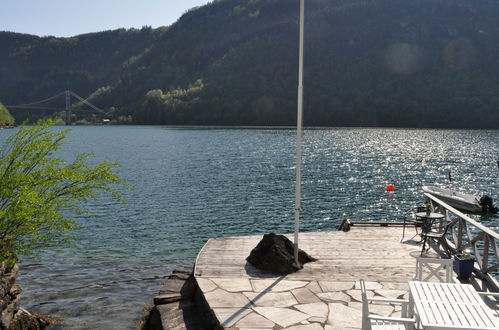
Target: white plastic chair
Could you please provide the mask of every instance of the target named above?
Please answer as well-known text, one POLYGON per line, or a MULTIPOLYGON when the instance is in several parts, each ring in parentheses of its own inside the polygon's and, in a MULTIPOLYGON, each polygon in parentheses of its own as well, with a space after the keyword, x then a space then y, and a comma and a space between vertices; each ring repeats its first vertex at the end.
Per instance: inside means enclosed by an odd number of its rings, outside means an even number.
POLYGON ((379 298, 368 298, 364 280, 360 279, 360 283, 362 300, 362 330, 378 330, 382 329, 391 330, 412 330, 415 326, 415 318, 407 318, 407 310, 409 302, 408 300, 379 298), (397 304, 402 305, 402 311, 401 313, 402 317, 385 317, 369 314, 369 304, 375 302, 380 303, 397 304))
POLYGON ((426 282, 435 276, 440 282, 447 283, 454 283, 453 274, 453 259, 424 258, 418 257, 416 260, 416 272, 412 280, 422 281, 426 282), (441 271, 445 271, 445 275, 443 278, 440 273, 441 271), (428 274, 424 273, 426 269, 430 273, 428 274))

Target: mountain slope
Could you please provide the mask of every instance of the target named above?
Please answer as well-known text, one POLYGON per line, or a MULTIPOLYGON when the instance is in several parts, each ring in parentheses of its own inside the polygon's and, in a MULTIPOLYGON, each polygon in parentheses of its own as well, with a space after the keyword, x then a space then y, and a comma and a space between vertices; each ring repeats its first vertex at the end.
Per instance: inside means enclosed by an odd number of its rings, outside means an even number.
POLYGON ((127 30, 123 29, 82 35, 70 38, 40 37, 30 35, 5 32, 0 32, 0 97, 4 103, 26 103, 40 99, 44 99, 66 89, 71 89, 82 95, 89 94, 97 88, 117 80, 127 60, 136 55, 141 53, 152 44, 155 39, 167 29, 153 30, 149 28, 144 28, 140 30, 127 30))
MULTIPOLYGON (((467 127, 499 128, 499 30, 495 21, 499 14, 499 3, 491 1, 443 0, 379 0, 373 1, 351 0, 307 0, 306 4, 305 71, 305 124, 336 126, 467 127)), ((28 58, 39 67, 48 68, 45 81, 47 93, 59 68, 68 81, 77 80, 87 94, 94 85, 91 101, 102 107, 112 109, 112 116, 132 116, 135 123, 155 124, 295 125, 298 52, 298 1, 280 0, 220 0, 188 12, 168 29, 145 31, 140 43, 131 37, 121 38, 95 57, 88 53, 84 56, 85 70, 93 75, 90 84, 69 74, 80 72, 69 64, 60 68, 44 66, 38 56, 28 58), (116 47, 127 47, 133 44, 124 57, 108 57, 116 47), (107 58, 108 62, 92 71, 89 64, 107 58)), ((17 93, 25 81, 18 81, 14 91, 0 88, 0 100, 17 93)), ((18 65, 18 56, 14 55, 11 59, 18 65)))

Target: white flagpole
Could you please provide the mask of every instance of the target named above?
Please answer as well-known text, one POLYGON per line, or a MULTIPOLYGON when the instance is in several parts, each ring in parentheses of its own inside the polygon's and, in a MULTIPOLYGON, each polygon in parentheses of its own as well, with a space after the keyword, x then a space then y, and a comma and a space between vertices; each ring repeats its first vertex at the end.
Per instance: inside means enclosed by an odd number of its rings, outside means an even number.
POLYGON ((304 38, 304 0, 300 0, 300 17, 299 40, 299 71, 298 94, 297 125, 296 150, 296 171, 295 194, 295 220, 294 243, 294 254, 295 262, 298 267, 301 267, 298 257, 298 250, 299 232, 300 222, 301 200, 301 175, 302 153, 302 134, 303 112, 303 60, 304 38))

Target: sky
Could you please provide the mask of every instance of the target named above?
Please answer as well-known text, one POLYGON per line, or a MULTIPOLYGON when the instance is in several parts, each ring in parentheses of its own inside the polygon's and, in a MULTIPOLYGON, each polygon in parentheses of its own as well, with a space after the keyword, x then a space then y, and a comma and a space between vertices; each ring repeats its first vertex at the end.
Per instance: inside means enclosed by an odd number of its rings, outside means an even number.
POLYGON ((154 28, 171 25, 187 10, 211 2, 210 0, 72 0, 0 0, 0 31, 9 31, 44 36, 69 37, 81 34, 121 28, 140 28, 144 26, 150 26, 154 28))

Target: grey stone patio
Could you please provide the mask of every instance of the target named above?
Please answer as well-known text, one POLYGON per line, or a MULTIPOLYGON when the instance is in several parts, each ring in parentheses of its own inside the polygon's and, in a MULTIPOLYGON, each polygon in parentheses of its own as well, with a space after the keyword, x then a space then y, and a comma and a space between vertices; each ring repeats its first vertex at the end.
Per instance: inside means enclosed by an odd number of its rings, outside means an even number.
MULTIPOLYGON (((247 263, 245 259, 256 245, 262 236, 216 238, 208 241, 198 257, 195 270, 195 278, 201 291, 217 319, 225 329, 343 329, 361 329, 361 297, 358 279, 365 279, 369 295, 390 298, 408 298, 408 283, 415 271, 415 257, 419 256, 421 247, 417 243, 417 239, 401 242, 402 227, 355 227, 349 232, 304 233, 300 235, 300 248, 320 260, 305 265, 303 269, 296 273, 283 276, 263 273, 247 263)), ((370 312, 383 316, 400 316, 400 310, 391 305, 373 305, 370 312)))

